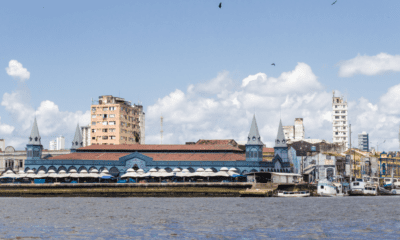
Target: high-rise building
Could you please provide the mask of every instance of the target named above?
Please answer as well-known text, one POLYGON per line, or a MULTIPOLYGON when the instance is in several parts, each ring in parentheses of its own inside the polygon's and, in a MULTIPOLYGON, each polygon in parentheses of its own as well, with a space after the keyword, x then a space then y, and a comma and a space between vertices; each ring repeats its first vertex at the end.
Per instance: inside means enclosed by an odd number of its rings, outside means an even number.
POLYGON ((65 149, 65 139, 64 137, 60 135, 60 136, 56 138, 56 150, 61 150, 65 149))
POLYGON ((332 106, 332 113, 333 135, 333 143, 343 143, 348 149, 348 114, 347 101, 343 101, 343 97, 335 97, 335 91, 333 91, 332 106))
POLYGON ((360 134, 358 134, 358 148, 359 150, 369 152, 369 136, 365 131, 360 134))
POLYGON ((5 151, 5 140, 4 139, 0 139, 0 151, 5 151))
POLYGON ((295 124, 291 126, 283 126, 283 130, 286 141, 292 140, 290 141, 297 140, 303 140, 305 136, 305 131, 303 123, 303 118, 295 118, 295 124))
POLYGON ((57 147, 56 140, 52 140, 51 142, 50 140, 49 146, 49 150, 56 150, 57 147))
POLYGON ((96 105, 92 101, 91 110, 91 145, 106 145, 129 144, 144 144, 144 125, 145 127, 143 107, 140 105, 133 104, 133 106, 130 101, 126 101, 122 98, 114 97, 111 95, 100 96, 96 105))
POLYGON ((91 129, 90 125, 86 126, 82 126, 81 129, 83 141, 83 147, 88 146, 92 145, 91 144, 91 129))

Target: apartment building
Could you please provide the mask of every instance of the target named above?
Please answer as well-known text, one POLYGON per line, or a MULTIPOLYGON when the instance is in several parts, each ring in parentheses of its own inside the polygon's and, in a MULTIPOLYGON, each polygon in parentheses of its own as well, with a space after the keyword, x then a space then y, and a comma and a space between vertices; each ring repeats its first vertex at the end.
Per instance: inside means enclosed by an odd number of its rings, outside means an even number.
POLYGON ((343 97, 335 97, 335 91, 333 91, 332 106, 332 113, 333 135, 333 143, 342 143, 344 144, 347 149, 348 147, 348 112, 347 101, 343 101, 343 97))
POLYGON ((369 152, 369 137, 368 133, 366 133, 365 131, 360 134, 358 134, 358 148, 359 150, 369 152))
POLYGON ((295 120, 294 125, 288 126, 283 126, 283 130, 285 138, 288 141, 303 140, 305 137, 305 129, 303 123, 303 118, 295 118, 295 120))
POLYGON ((91 126, 89 125, 87 126, 81 126, 82 137, 83 143, 83 147, 90 146, 91 144, 91 126))
POLYGON ((90 145, 107 145, 130 144, 144 144, 144 126, 145 128, 143 106, 134 104, 132 105, 130 101, 125 101, 123 98, 115 97, 111 95, 106 95, 104 96, 100 96, 97 104, 91 104, 91 130, 90 134, 91 136, 90 145))

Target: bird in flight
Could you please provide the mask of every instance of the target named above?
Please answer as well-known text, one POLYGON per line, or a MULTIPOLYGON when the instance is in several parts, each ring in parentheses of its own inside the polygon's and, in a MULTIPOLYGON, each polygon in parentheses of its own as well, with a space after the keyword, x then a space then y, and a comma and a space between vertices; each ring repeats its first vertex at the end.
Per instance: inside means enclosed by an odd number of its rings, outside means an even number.
POLYGON ((275 66, 275 63, 270 64, 274 66, 275 66))
POLYGON ((222 6, 222 2, 220 2, 219 7, 220 9, 222 6))
POLYGON ((337 1, 338 0, 336 0, 330 5, 334 5, 337 1))

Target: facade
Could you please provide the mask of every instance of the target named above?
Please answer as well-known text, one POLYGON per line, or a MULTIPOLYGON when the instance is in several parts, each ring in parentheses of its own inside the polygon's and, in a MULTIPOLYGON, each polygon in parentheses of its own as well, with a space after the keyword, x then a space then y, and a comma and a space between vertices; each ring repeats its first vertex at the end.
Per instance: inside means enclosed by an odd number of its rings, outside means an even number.
MULTIPOLYGON (((63 169, 67 171, 75 168, 78 172, 84 169, 89 170, 95 168, 99 170, 106 168, 112 174, 116 176, 125 173, 127 169, 133 167, 142 169, 146 172, 153 168, 164 169, 169 172, 175 168, 186 169, 193 172, 200 168, 209 168, 214 171, 218 171, 222 168, 236 168, 242 175, 251 172, 267 171, 274 172, 289 172, 290 168, 290 164, 287 157, 287 146, 283 134, 283 129, 280 122, 276 143, 274 148, 276 152, 272 160, 263 160, 263 144, 260 137, 255 117, 254 116, 250 129, 247 142, 244 149, 241 149, 237 143, 233 140, 206 140, 202 139, 195 143, 190 142, 186 144, 178 145, 147 145, 141 144, 93 145, 82 147, 83 143, 82 136, 78 126, 75 134, 70 154, 43 159, 41 156, 41 147, 40 142, 28 142, 27 149, 31 150, 32 154, 28 153, 25 163, 25 171, 32 169, 36 171, 43 169, 47 172, 50 169, 58 170, 63 169), (37 154, 32 153, 37 149, 37 154)), ((38 138, 40 141, 36 124, 34 124, 31 138, 38 138)))
POLYGON ((348 134, 348 114, 347 101, 343 101, 343 97, 335 97, 335 93, 333 90, 332 107, 332 113, 333 135, 333 143, 344 143, 347 149, 348 147, 348 143, 349 139, 348 134))
POLYGON ((361 151, 369 152, 369 138, 368 133, 364 132, 360 133, 362 134, 358 134, 358 149, 361 151))
POLYGON ((290 126, 283 126, 284 135, 286 140, 289 141, 296 141, 303 140, 305 137, 305 131, 303 123, 303 118, 295 118, 295 122, 294 125, 290 126))
POLYGON ((86 126, 82 126, 81 129, 83 140, 83 147, 90 146, 91 144, 91 130, 92 132, 90 125, 86 126))
POLYGON ((60 135, 60 136, 56 138, 56 149, 54 150, 61 150, 65 149, 65 139, 64 137, 60 135))
POLYGON ((140 105, 132 105, 130 101, 126 101, 122 98, 114 97, 111 95, 99 96, 98 104, 91 104, 91 145, 107 145, 130 144, 138 144, 142 142, 141 138, 144 134, 144 116, 143 107, 140 105), (143 123, 140 123, 140 119, 142 119, 143 123))

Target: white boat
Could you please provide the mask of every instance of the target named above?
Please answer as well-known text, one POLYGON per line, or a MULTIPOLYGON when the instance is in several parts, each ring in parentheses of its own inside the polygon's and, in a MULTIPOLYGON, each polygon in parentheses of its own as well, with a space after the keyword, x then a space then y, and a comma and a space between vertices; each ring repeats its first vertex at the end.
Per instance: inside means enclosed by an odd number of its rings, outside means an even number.
POLYGON ((350 189, 348 193, 352 196, 359 195, 375 196, 378 195, 378 188, 376 184, 374 184, 368 183, 363 181, 363 179, 356 179, 356 181, 350 183, 350 189))
POLYGON ((337 196, 338 193, 339 195, 339 190, 337 186, 330 181, 329 181, 325 179, 318 182, 317 189, 317 194, 321 196, 337 196))
POLYGON ((308 191, 287 191, 279 190, 277 194, 278 197, 308 197, 310 196, 310 192, 308 191))

